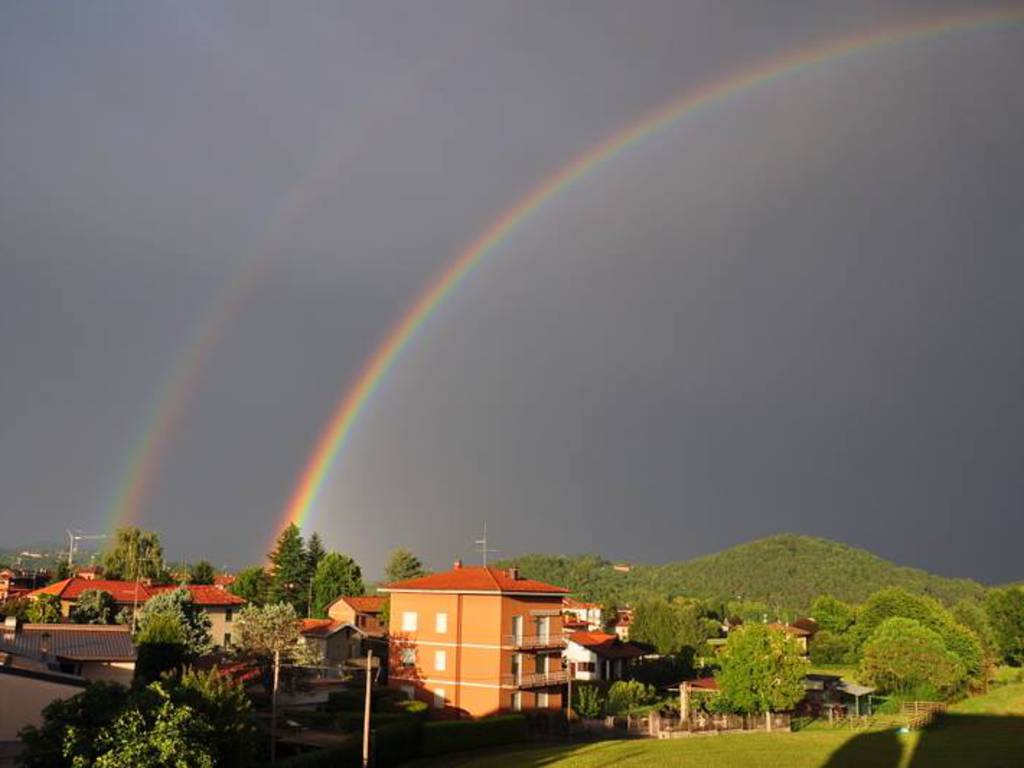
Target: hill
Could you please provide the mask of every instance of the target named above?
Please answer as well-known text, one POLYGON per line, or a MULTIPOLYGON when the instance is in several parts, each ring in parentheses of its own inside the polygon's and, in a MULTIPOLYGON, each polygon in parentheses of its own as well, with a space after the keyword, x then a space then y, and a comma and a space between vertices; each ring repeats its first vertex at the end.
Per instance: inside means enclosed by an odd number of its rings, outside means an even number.
POLYGON ((858 603, 885 586, 900 586, 911 592, 930 595, 949 605, 965 598, 980 599, 986 588, 974 580, 945 578, 919 569, 898 566, 869 552, 826 539, 789 534, 783 534, 745 543, 708 556, 660 565, 633 565, 629 573, 614 570, 610 561, 591 555, 568 556, 528 555, 503 561, 502 565, 517 565, 525 576, 566 586, 582 599, 611 603, 631 602, 644 595, 683 596, 723 603, 736 600, 763 603, 770 609, 782 613, 805 611, 818 594, 829 593, 846 601, 858 603))

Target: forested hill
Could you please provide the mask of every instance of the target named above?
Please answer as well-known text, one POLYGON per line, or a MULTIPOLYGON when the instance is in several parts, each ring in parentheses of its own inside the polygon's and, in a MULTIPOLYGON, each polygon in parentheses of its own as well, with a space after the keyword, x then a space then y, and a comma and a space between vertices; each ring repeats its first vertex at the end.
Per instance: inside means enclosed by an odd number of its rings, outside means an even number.
POLYGON ((612 562, 592 555, 567 556, 527 555, 501 562, 503 566, 517 565, 524 576, 568 587, 578 598, 609 603, 632 602, 645 595, 684 596, 725 603, 735 601, 763 603, 768 609, 789 612, 806 610, 815 597, 826 592, 847 602, 860 602, 882 587, 899 586, 913 592, 930 595, 949 605, 963 598, 981 598, 986 588, 973 580, 944 578, 919 569, 898 566, 867 551, 822 538, 785 534, 745 543, 708 556, 660 565, 633 565, 628 574, 614 570, 612 562))

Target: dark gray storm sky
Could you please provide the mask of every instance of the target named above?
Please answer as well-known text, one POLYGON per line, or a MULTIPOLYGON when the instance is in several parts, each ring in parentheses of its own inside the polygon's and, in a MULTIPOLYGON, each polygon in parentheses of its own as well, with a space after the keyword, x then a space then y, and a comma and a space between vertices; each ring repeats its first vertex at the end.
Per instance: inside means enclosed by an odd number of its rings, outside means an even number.
MULTIPOLYGON (((1017 553, 1024 530, 1024 301, 1024 24, 963 31, 838 60, 779 79, 682 120, 619 156, 546 205, 488 258, 421 331, 366 410, 308 522, 333 546, 350 552, 375 575, 388 549, 411 545, 434 567, 467 556, 484 520, 501 551, 593 552, 642 561, 676 560, 783 530, 833 537, 911 565, 994 581, 1023 578, 1017 553)), ((161 530, 170 555, 240 565, 260 558, 307 454, 346 383, 424 282, 516 199, 566 160, 675 96, 748 65, 827 38, 987 5, 958 2, 866 2, 262 3, 194 3, 0 4, 0 514, 3 544, 60 538, 65 527, 101 530, 130 452, 190 338, 246 262, 268 253, 270 262, 231 318, 168 442, 140 523, 161 530)))

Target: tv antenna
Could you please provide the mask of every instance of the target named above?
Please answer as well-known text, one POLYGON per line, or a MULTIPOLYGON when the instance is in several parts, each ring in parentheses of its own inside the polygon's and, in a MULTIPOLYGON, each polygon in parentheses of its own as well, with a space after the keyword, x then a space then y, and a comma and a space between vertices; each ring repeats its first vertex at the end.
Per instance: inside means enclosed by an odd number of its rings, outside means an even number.
POLYGON ((69 541, 69 545, 67 561, 69 570, 73 567, 73 561, 74 553, 77 548, 77 542, 83 540, 101 540, 111 537, 107 534, 84 534, 79 530, 73 531, 70 529, 66 529, 69 541))
POLYGON ((498 553, 500 550, 488 548, 487 527, 486 520, 483 527, 483 533, 482 538, 475 541, 475 544, 479 546, 477 551, 481 552, 483 565, 486 568, 488 561, 488 553, 498 553))

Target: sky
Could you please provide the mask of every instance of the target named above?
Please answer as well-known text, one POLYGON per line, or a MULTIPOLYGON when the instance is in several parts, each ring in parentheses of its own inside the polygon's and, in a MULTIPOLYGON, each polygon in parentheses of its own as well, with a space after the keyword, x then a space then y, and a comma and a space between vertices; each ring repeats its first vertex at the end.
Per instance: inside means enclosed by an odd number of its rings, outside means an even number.
MULTIPOLYGON (((590 552, 636 562, 676 561, 781 531, 834 538, 906 565, 993 582, 1023 579, 1018 549, 1024 530, 1024 301, 1024 215, 1024 23, 969 29, 828 61, 742 92, 678 121, 631 147, 547 202, 500 244, 430 318, 373 394, 305 523, 377 576, 390 549, 407 545, 432 567, 479 559, 473 544, 485 523, 499 555, 590 552)), ((237 567, 262 560, 293 487, 332 410, 377 344, 429 280, 524 194, 572 158, 675 98, 751 65, 833 38, 1000 4, 911 0, 858 2, 407 2, 67 3, 0 2, 0 545, 62 540, 66 527, 101 534, 118 522, 111 511, 151 414, 203 332, 216 325, 162 445, 133 523, 160 530, 168 556, 237 567)))

